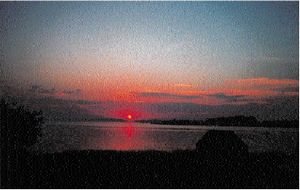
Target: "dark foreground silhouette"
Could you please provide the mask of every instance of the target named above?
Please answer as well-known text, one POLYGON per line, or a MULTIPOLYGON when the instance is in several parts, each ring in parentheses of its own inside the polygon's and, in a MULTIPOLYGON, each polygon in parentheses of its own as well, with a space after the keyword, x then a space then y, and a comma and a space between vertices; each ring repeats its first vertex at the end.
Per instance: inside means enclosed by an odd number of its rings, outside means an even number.
POLYGON ((233 164, 237 163, 242 164, 246 164, 247 160, 249 157, 248 148, 246 144, 232 131, 209 130, 202 138, 202 139, 197 142, 196 147, 196 151, 205 159, 209 161, 215 162, 218 161, 224 161, 228 163, 226 164, 233 164))
POLYGON ((297 155, 286 155, 278 153, 271 153, 249 154, 247 146, 231 131, 208 131, 197 144, 195 151, 184 151, 166 152, 152 151, 130 152, 104 151, 72 151, 60 153, 35 155, 33 154, 24 153, 17 173, 13 176, 14 180, 8 187, 27 188, 298 188, 298 159, 297 155))
POLYGON ((26 149, 37 142, 41 132, 40 126, 43 122, 42 112, 31 111, 23 106, 13 103, 9 103, 5 101, 5 99, 1 98, 0 103, 0 131, 1 147, 0 152, 1 174, 1 182, 0 180, 1 187, 9 187, 18 183, 17 181, 19 176, 20 168, 24 166, 25 159, 23 159, 26 154, 26 149))
POLYGON ((71 151, 60 153, 53 153, 39 154, 27 151, 28 146, 36 142, 40 130, 39 125, 43 122, 39 112, 32 112, 20 106, 11 106, 1 99, 1 188, 298 188, 299 164, 298 154, 292 155, 286 155, 282 153, 249 153, 246 145, 231 131, 208 131, 197 144, 195 151, 181 151, 167 152, 151 151, 129 152, 107 151, 71 151))
POLYGON ((131 152, 103 151, 71 151, 69 152, 37 155, 31 154, 22 154, 22 163, 19 163, 17 172, 12 175, 11 183, 1 188, 298 188, 298 159, 296 155, 292 156, 276 153, 250 154, 247 162, 231 162, 227 163, 224 159, 222 162, 207 160, 203 159, 196 151, 176 151, 171 153, 155 151, 131 152))

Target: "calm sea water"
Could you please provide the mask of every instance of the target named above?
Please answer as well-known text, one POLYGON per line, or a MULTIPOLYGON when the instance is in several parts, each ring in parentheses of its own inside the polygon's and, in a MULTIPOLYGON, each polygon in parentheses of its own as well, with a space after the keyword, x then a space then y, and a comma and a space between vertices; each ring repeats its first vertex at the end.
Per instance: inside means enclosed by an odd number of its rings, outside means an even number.
POLYGON ((245 127, 225 127, 203 126, 185 126, 148 124, 129 122, 63 122, 45 124, 42 128, 42 136, 37 144, 33 148, 40 152, 59 152, 67 150, 85 150, 89 149, 96 150, 158 150, 168 151, 179 150, 190 150, 195 149, 196 144, 208 130, 212 129, 225 130, 233 130, 248 146, 250 152, 256 152, 277 151, 289 153, 295 153, 298 149, 299 134, 297 129, 271 128, 245 127))

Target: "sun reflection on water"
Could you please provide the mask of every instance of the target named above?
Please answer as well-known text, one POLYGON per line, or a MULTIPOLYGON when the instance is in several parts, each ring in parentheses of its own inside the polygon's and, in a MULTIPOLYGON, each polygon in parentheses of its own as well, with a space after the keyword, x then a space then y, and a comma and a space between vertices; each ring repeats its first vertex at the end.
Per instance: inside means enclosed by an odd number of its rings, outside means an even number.
POLYGON ((131 139, 135 134, 136 132, 135 127, 131 126, 133 125, 129 125, 124 128, 125 133, 127 136, 127 137, 131 139))

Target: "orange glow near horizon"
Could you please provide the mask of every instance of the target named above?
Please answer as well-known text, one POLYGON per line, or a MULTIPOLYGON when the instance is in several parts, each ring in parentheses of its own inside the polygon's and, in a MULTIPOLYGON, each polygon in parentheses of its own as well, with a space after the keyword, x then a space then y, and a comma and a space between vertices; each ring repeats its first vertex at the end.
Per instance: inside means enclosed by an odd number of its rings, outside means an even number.
POLYGON ((139 83, 139 80, 134 80, 135 82, 131 84, 132 78, 127 79, 123 77, 117 81, 111 80, 110 82, 105 78, 101 79, 92 78, 88 78, 80 82, 79 79, 73 80, 76 82, 67 81, 70 89, 80 89, 79 93, 65 93, 63 87, 58 88, 55 93, 40 93, 41 96, 53 96, 56 98, 65 99, 95 101, 95 105, 89 104, 80 104, 79 107, 86 110, 93 115, 121 119, 128 121, 143 120, 141 119, 172 117, 167 114, 162 115, 160 112, 154 111, 149 107, 161 104, 195 104, 217 106, 215 105, 234 104, 265 103, 264 98, 277 97, 283 97, 298 96, 299 92, 293 90, 298 88, 299 80, 281 79, 259 78, 238 79, 226 80, 218 86, 211 86, 208 88, 191 82, 189 83, 174 83, 163 82, 162 84, 148 83, 143 82, 139 83), (237 100, 235 101, 230 101, 230 98, 237 100))

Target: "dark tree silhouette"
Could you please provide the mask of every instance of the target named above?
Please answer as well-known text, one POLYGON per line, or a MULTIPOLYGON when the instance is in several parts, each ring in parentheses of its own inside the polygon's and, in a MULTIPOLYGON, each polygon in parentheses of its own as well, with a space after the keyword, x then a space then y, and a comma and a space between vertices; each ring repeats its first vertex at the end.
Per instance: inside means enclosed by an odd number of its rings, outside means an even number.
POLYGON ((1 107, 1 118, 0 122, 1 126, 0 130, 1 138, 1 187, 12 187, 15 182, 17 174, 20 167, 21 159, 23 159, 25 154, 26 149, 32 145, 37 142, 38 138, 41 133, 40 126, 43 122, 42 114, 41 112, 31 111, 20 105, 7 103, 4 99, 1 99, 0 105, 1 107))

